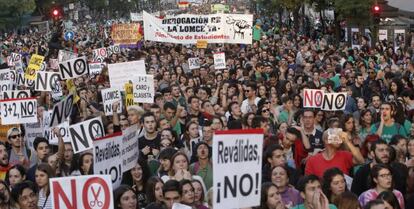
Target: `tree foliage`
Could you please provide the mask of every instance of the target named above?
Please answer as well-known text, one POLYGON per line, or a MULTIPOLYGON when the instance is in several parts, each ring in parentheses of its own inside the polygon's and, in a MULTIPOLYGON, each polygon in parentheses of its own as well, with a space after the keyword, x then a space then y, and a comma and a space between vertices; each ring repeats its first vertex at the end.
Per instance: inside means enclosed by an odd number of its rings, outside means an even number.
POLYGON ((35 10, 36 6, 35 0, 0 0, 0 28, 5 28, 11 26, 15 26, 20 23, 20 20, 23 15, 30 14, 35 10))

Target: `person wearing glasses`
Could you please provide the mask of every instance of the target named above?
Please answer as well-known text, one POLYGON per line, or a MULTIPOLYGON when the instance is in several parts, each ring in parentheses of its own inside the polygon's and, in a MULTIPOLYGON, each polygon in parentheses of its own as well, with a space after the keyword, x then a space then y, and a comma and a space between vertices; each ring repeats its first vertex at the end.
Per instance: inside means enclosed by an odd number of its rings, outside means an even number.
POLYGON ((31 150, 27 148, 25 144, 24 137, 20 129, 15 127, 10 129, 9 129, 7 133, 7 137, 8 141, 12 148, 8 151, 9 155, 9 163, 12 165, 16 164, 20 164, 22 165, 27 169, 36 164, 37 160, 35 156, 33 155, 32 154, 31 150))
POLYGON ((364 192, 360 195, 358 199, 360 203, 363 207, 370 201, 376 199, 381 192, 386 191, 392 191, 395 196, 397 197, 400 207, 401 208, 405 208, 404 203, 404 198, 401 192, 397 190, 393 189, 393 185, 392 174, 391 170, 387 165, 383 164, 377 164, 372 167, 371 172, 371 181, 373 185, 374 186, 370 189, 364 192))
POLYGON ((241 106, 241 110, 243 114, 245 114, 249 112, 254 112, 252 107, 255 106, 257 107, 260 100, 260 98, 256 96, 257 87, 256 84, 252 83, 248 83, 244 91, 246 98, 242 103, 241 106))

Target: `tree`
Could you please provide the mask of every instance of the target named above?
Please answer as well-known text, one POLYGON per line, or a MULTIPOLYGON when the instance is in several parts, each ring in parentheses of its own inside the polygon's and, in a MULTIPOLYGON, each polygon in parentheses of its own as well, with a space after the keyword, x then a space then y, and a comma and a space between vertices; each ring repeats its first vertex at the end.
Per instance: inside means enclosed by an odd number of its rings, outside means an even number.
POLYGON ((16 26, 17 25, 21 25, 21 19, 23 15, 30 14, 34 11, 36 7, 35 0, 0 0, 0 8, 2 8, 0 11, 0 28, 11 28, 16 26))

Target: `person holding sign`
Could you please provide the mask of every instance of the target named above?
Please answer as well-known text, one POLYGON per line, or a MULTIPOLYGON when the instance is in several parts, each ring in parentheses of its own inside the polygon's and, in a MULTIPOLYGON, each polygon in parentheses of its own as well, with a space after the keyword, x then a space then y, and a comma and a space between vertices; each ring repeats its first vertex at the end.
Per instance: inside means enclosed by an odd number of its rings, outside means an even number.
POLYGON ((341 170, 344 174, 349 175, 350 168, 357 164, 361 164, 365 162, 365 161, 359 149, 354 146, 352 142, 347 133, 343 132, 342 129, 335 129, 331 128, 324 132, 323 139, 325 146, 325 150, 309 158, 306 163, 305 170, 305 175, 313 174, 321 178, 322 178, 325 171, 330 168, 337 167, 341 170), (343 151, 339 149, 343 143, 349 151, 343 151))

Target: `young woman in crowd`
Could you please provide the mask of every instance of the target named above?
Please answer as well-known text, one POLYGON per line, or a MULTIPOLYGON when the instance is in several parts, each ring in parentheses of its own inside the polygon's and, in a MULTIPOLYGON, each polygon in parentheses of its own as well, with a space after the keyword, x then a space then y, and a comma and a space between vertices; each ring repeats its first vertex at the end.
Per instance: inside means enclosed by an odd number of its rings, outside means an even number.
POLYGON ((140 207, 144 207, 148 204, 145 190, 148 179, 151 176, 148 166, 147 162, 141 158, 140 158, 132 169, 124 173, 122 179, 122 184, 129 185, 134 191, 137 197, 138 203, 140 207))
POLYGON ((207 205, 205 201, 205 191, 204 191, 202 183, 198 180, 193 179, 191 182, 194 189, 194 204, 196 208, 207 208, 206 205, 207 205))
POLYGON ((151 203, 156 203, 161 204, 163 200, 163 193, 162 188, 164 184, 161 178, 156 176, 153 176, 149 178, 147 183, 146 184, 146 195, 148 204, 151 203))
POLYGON ((377 199, 383 200, 385 204, 387 209, 401 209, 398 199, 396 197, 393 192, 389 191, 383 191, 378 195, 377 199))
POLYGON ((10 195, 11 190, 10 189, 5 181, 0 180, 0 207, 1 209, 5 209, 16 208, 15 202, 11 199, 11 193, 10 195))
POLYGON ((37 206, 43 209, 52 209, 52 205, 53 199, 50 192, 50 188, 49 181, 51 178, 55 177, 55 175, 54 171, 50 165, 46 163, 42 163, 37 166, 37 167, 35 175, 36 180, 36 184, 39 189, 38 198, 39 196, 37 206))
POLYGON ((115 189, 113 193, 114 201, 114 205, 115 209, 139 209, 140 207, 140 205, 138 203, 137 197, 134 190, 129 186, 127 185, 121 185, 116 189, 115 189))
POLYGON ((362 143, 365 141, 366 136, 370 134, 371 132, 371 126, 373 121, 372 118, 372 114, 371 110, 367 109, 363 110, 362 110, 360 114, 359 125, 358 137, 361 139, 362 143))
POLYGON ((192 147, 200 140, 200 137, 199 126, 198 122, 192 121, 188 123, 187 123, 186 127, 185 132, 183 135, 182 140, 184 144, 184 151, 187 155, 188 158, 192 158, 191 157, 193 153, 192 147))
POLYGON ((260 207, 257 208, 259 209, 284 209, 286 208, 280 195, 278 191, 278 189, 273 183, 269 182, 266 182, 262 184, 261 195, 261 202, 260 207))
POLYGON ((288 169, 284 166, 280 165, 273 168, 271 174, 271 182, 276 186, 278 194, 280 194, 283 204, 288 208, 290 208, 303 203, 303 199, 300 195, 299 191, 295 189, 292 185, 289 185, 289 173, 288 169))
POLYGON ((405 208, 403 195, 399 191, 392 188, 393 187, 392 182, 392 173, 389 167, 383 164, 377 164, 372 167, 370 179, 373 186, 373 188, 366 191, 361 194, 358 199, 359 199, 360 204, 364 207, 370 201, 376 199, 381 192, 386 191, 392 191, 397 198, 401 208, 405 208))
POLYGON ((330 203, 335 203, 337 198, 340 198, 341 194, 347 190, 346 185, 345 178, 343 173, 340 169, 336 168, 333 168, 326 170, 323 176, 323 186, 322 184, 324 194, 326 195, 330 203))
POLYGON ((361 141, 358 135, 356 130, 355 121, 352 114, 346 114, 342 116, 340 122, 342 130, 347 133, 349 138, 352 139, 353 144, 356 146, 361 146, 361 141))
POLYGON ((26 171, 24 167, 19 164, 16 164, 9 169, 6 174, 6 181, 11 189, 18 183, 23 182, 25 179, 26 181, 26 171))
POLYGON ((93 154, 89 152, 84 152, 86 153, 82 153, 79 158, 78 163, 73 165, 72 171, 71 174, 72 176, 83 175, 88 175, 93 174, 93 154))

